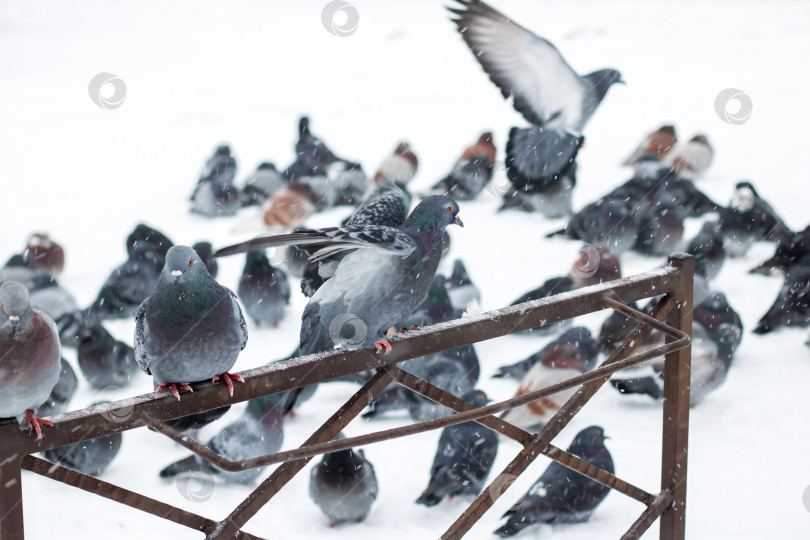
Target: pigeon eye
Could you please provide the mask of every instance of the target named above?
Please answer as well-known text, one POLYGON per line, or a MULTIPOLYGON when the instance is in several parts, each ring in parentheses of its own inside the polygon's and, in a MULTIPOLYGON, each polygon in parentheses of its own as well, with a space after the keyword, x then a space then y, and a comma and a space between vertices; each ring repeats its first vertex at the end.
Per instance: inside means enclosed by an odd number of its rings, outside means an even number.
POLYGON ((448 206, 446 209, 447 213, 452 212, 453 208, 452 206, 448 206))
POLYGON ((194 262, 192 258, 191 260, 190 258, 188 266, 190 266, 188 267, 192 266, 193 262, 194 262))

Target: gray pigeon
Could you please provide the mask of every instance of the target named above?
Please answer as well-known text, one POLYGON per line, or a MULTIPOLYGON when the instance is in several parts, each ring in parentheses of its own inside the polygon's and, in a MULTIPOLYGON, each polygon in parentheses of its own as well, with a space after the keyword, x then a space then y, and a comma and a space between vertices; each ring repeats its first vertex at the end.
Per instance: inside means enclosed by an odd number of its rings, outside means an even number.
POLYGON ((58 381, 47 400, 40 406, 37 412, 43 417, 52 416, 64 412, 75 393, 78 386, 78 379, 73 369, 65 359, 62 357, 60 363, 61 369, 58 381))
MULTIPOLYGON (((289 391, 260 397, 249 401, 243 414, 236 420, 225 427, 209 440, 206 446, 227 459, 237 461, 277 452, 280 450, 283 440, 283 411, 289 391)), ((255 468, 234 472, 224 471, 195 455, 191 455, 164 468, 160 473, 161 478, 171 478, 184 473, 198 471, 214 475, 221 478, 226 482, 243 484, 251 482, 261 474, 262 468, 255 468)))
POLYGON ((703 224, 701 231, 689 242, 686 251, 694 256, 695 260, 695 273, 701 275, 708 280, 714 279, 720 271, 724 263, 726 254, 724 245, 722 232, 718 221, 708 221, 703 224))
POLYGON ((110 386, 124 387, 129 385, 138 368, 133 348, 126 344, 117 340, 99 323, 82 329, 79 333, 79 343, 77 349, 77 357, 79 366, 84 376, 93 388, 100 389, 110 386))
POLYGON ((764 334, 782 326, 792 326, 805 327, 810 325, 810 254, 804 256, 799 262, 789 267, 785 275, 785 282, 772 306, 760 320, 753 332, 757 334, 764 334))
POLYGON ((300 355, 306 355, 325 351, 338 346, 353 349, 375 345, 378 351, 391 346, 383 337, 390 327, 414 311, 426 297, 441 256, 443 230, 450 224, 463 225, 457 215, 459 210, 457 203, 447 196, 431 196, 421 201, 399 228, 376 225, 348 225, 344 227, 322 229, 256 239, 219 250, 217 255, 227 255, 260 248, 284 245, 299 245, 317 251, 311 259, 319 260, 347 249, 356 249, 339 263, 332 277, 313 295, 304 311, 300 336, 300 355))
POLYGON ((47 314, 31 307, 27 288, 21 282, 9 281, 0 285, 0 418, 15 417, 22 427, 35 431, 37 440, 42 438, 41 425, 53 426, 52 422, 38 418, 35 414, 36 409, 46 402, 59 379, 61 370, 61 351, 58 333, 55 323, 47 314))
POLYGON ((277 191, 288 184, 288 180, 278 171, 273 163, 263 162, 257 167, 256 171, 246 178, 242 187, 242 202, 243 206, 260 205, 277 191))
POLYGON ((291 291, 286 273, 280 268, 273 267, 263 250, 247 252, 246 263, 238 285, 237 294, 248 316, 258 325, 266 324, 276 327, 283 318, 285 313, 285 306, 289 304, 291 291))
POLYGON ((768 203, 760 197, 753 185, 749 182, 745 181, 738 183, 729 206, 720 211, 720 227, 725 239, 726 252, 732 257, 739 257, 744 255, 753 243, 763 240, 772 241, 789 241, 792 233, 768 203))
MULTIPOLYGON (((498 434, 490 429, 475 422, 467 422, 447 427, 442 432, 431 469, 429 484, 416 502, 428 506, 437 505, 446 497, 469 494, 475 496, 481 491, 493 465, 497 452, 499 439, 498 434)), ((464 400, 477 407, 485 406, 488 401, 486 394, 479 390, 472 390, 463 396, 464 400)))
POLYGON ((212 278, 216 279, 218 272, 218 263, 213 257, 213 248, 210 242, 202 241, 192 245, 192 249, 198 254, 212 278))
MULTIPOLYGON (((77 471, 90 476, 99 476, 104 472, 117 455, 120 449, 123 437, 121 431, 112 434, 60 447, 48 449, 43 453, 45 458, 54 463, 77 471)), ((108 402, 102 401, 91 404, 92 406, 108 402)))
POLYGON ((801 261, 804 256, 810 254, 810 225, 803 230, 792 234, 786 239, 779 240, 774 255, 749 272, 767 275, 776 270, 784 272, 793 265, 801 261))
POLYGON ((507 175, 518 192, 549 192, 557 189, 571 168, 584 139, 582 135, 583 128, 605 96, 612 84, 624 82, 616 69, 602 69, 581 77, 571 68, 554 45, 547 40, 534 34, 480 0, 457 0, 461 7, 447 8, 456 16, 453 20, 460 34, 493 83, 499 88, 504 98, 512 97, 514 107, 533 126, 527 129, 514 128, 510 131, 506 156, 507 175))
MULTIPOLYGON (((365 458, 362 450, 350 449, 324 454, 323 459, 312 469, 309 487, 310 497, 329 519, 331 527, 346 522, 361 522, 366 518, 378 492, 378 483, 372 464, 365 458)), ((337 438, 343 438, 340 434, 337 438)))
MULTIPOLYGON (((603 501, 611 489, 557 463, 553 462, 517 504, 505 513, 504 517, 508 518, 507 523, 494 532, 501 537, 511 537, 530 525, 538 523, 556 524, 565 523, 577 523, 587 521, 596 507, 603 501)), ((604 443, 605 437, 603 429, 597 426, 591 426, 579 432, 569 447, 568 452, 599 468, 611 473, 615 471, 612 458, 604 443)))
POLYGON ((173 246, 167 254, 165 265, 155 288, 138 309, 136 317, 135 342, 135 357, 143 371, 153 376, 157 391, 168 390, 179 400, 178 388, 192 391, 187 383, 223 378, 233 396, 232 380, 241 381, 241 377, 228 373, 247 342, 247 327, 235 295, 212 279, 196 252, 188 246, 173 246))
POLYGON ((214 155, 209 158, 190 198, 192 204, 191 211, 204 217, 233 216, 241 206, 241 193, 234 183, 237 166, 229 145, 221 145, 215 151, 214 155))

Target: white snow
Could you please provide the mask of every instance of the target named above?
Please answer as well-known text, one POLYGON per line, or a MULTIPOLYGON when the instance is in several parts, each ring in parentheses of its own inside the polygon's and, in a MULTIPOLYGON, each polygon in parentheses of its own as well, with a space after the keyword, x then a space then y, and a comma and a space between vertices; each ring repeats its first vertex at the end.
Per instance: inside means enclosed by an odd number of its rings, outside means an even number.
MULTIPOLYGON (((124 238, 142 220, 184 245, 206 238, 219 247, 255 233, 230 231, 244 217, 208 220, 189 214, 187 200, 207 156, 223 141, 232 144, 243 179, 266 159, 284 168, 292 159, 299 114, 311 114, 313 130, 340 156, 361 161, 370 175, 401 138, 410 141, 421 162, 414 187, 426 188, 448 171, 463 149, 489 128, 501 153, 509 127, 525 123, 485 76, 450 23, 442 1, 351 1, 360 17, 356 32, 343 38, 331 35, 320 22, 325 2, 197 1, 87 1, 0 0, 0 132, 3 235, 0 239, 0 258, 20 251, 29 233, 43 229, 66 248, 66 268, 59 282, 87 306, 112 268, 125 260, 124 238), (88 84, 99 73, 112 73, 127 85, 125 99, 119 103, 105 86, 95 104, 88 95, 88 84)), ((572 66, 581 73, 608 66, 620 69, 628 85, 613 88, 586 128, 574 204, 581 207, 630 177, 618 164, 645 133, 665 122, 674 122, 682 138, 706 132, 716 149, 715 161, 698 186, 719 203, 727 203, 735 181, 749 178, 795 231, 807 225, 806 128, 810 119, 809 3, 796 1, 704 2, 685 0, 633 2, 496 0, 493 5, 557 45, 572 66), (715 97, 726 88, 739 88, 751 97, 754 112, 742 126, 724 123, 714 112, 715 97)), ((771 246, 758 243, 744 260, 728 261, 714 284, 741 314, 747 329, 726 384, 691 411, 686 534, 692 539, 807 538, 810 513, 801 500, 810 482, 807 421, 810 360, 806 330, 784 329, 762 338, 749 333, 779 291, 781 279, 747 275, 746 270, 771 254, 771 246)), ((462 498, 428 509, 413 503, 425 486, 439 431, 364 448, 379 477, 380 495, 365 523, 332 529, 308 496, 308 469, 300 473, 245 529, 272 538, 436 538, 470 502, 462 498)), ((579 243, 543 238, 563 224, 520 213, 494 214, 499 198, 485 191, 476 202, 460 204, 465 229, 453 228, 451 258, 463 257, 473 280, 482 288, 481 311, 500 308, 548 278, 565 273, 578 255, 579 243)), ((23 476, 27 538, 199 538, 201 534, 28 473, 23 476)), ((555 441, 565 448, 579 429, 597 423, 606 429, 618 476, 654 493, 660 484, 661 405, 625 397, 605 387, 555 441)), ((221 485, 200 497, 193 482, 162 482, 156 474, 163 466, 188 454, 171 440, 143 429, 125 433, 121 454, 101 478, 214 519, 224 518, 253 488, 221 485)), ((586 525, 532 528, 524 537, 568 540, 619 537, 644 509, 639 503, 612 492, 586 525)), ((295 348, 304 297, 296 293, 279 329, 250 328, 250 340, 236 367, 241 371, 287 355, 295 348)), ((537 351, 550 339, 518 335, 478 344, 483 371, 480 387, 496 400, 512 396, 517 384, 488 378, 496 368, 537 351)), ((285 426, 284 449, 296 447, 357 388, 351 384, 325 385, 285 426)), ((549 462, 539 457, 467 537, 490 539, 502 513, 527 490, 549 462)), ((78 409, 105 397, 119 399, 151 390, 151 380, 140 373, 130 389, 100 394, 83 382, 71 406, 78 409)), ((621 258, 626 276, 660 266, 665 260, 629 254, 621 258)), ((244 259, 237 257, 221 260, 220 282, 235 289, 244 259)), ((370 423, 357 420, 345 431, 352 436, 405 423, 403 416, 370 423)), ((520 451, 517 443, 503 442, 490 480, 520 451)), ((332 225, 349 213, 343 208, 312 217, 309 226, 332 225)), ((117 338, 132 342, 132 320, 107 325, 117 338)), ((596 331, 606 314, 582 317, 578 322, 596 331)), ((687 237, 701 226, 691 221, 687 237)), ((496 186, 507 181, 499 169, 496 186)), ((658 538, 655 526, 644 538, 658 538)))

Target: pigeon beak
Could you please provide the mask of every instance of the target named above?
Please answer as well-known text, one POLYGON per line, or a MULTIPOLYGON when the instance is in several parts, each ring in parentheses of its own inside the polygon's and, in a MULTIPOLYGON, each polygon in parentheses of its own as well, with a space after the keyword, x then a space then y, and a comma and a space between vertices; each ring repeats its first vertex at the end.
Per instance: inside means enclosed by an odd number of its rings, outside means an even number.
POLYGON ((625 84, 626 86, 626 81, 619 77, 615 82, 621 84, 625 84))
POLYGON ((463 221, 462 223, 461 219, 457 216, 456 215, 452 223, 457 225, 463 228, 464 226, 463 221))

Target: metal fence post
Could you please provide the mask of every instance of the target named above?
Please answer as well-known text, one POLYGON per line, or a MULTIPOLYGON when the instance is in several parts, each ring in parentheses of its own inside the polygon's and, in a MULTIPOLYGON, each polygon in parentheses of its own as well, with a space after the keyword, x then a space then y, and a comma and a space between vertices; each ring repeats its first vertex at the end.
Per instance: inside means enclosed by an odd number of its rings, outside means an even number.
MULTIPOLYGON (((672 504, 661 514, 660 529, 660 540, 685 540, 685 519, 688 437, 690 397, 691 346, 670 353, 665 356, 664 379, 662 466, 662 490, 667 490, 672 496, 672 504)), ((668 260, 668 264, 677 268, 679 285, 675 294, 675 305, 666 320, 669 325, 692 336, 693 286, 694 264, 693 256, 686 254, 672 254, 668 260)), ((667 335, 667 342, 673 340, 667 335)))
POLYGON ((24 540, 24 525, 22 500, 21 467, 20 456, 11 452, 0 464, 0 540, 24 540))

